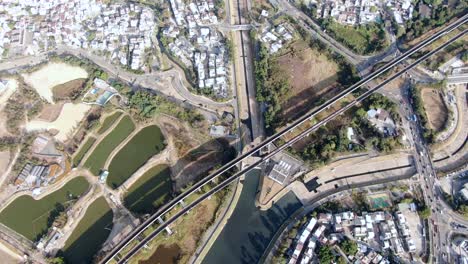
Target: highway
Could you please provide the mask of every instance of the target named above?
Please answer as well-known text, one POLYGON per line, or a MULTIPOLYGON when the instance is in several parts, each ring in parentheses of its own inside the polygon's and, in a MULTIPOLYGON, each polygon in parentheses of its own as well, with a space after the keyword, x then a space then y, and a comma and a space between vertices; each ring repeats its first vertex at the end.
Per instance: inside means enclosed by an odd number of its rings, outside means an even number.
MULTIPOLYGON (((467 14, 442 30, 421 42, 384 66, 363 79, 354 85, 346 89, 327 102, 310 113, 302 117, 286 128, 272 136, 220 168, 219 170, 196 183, 187 191, 174 199, 153 215, 128 236, 101 261, 106 264, 117 255, 119 251, 141 234, 146 228, 154 223, 160 217, 170 210, 181 201, 196 191, 202 186, 223 174, 241 161, 251 156, 308 120, 329 107, 350 93, 379 76, 384 72, 390 69, 421 49, 463 24, 467 22, 468 16, 467 14)), ((464 35, 467 31, 463 31, 440 47, 426 54, 422 57, 387 79, 381 84, 364 93, 345 107, 338 110, 323 120, 295 137, 291 140, 229 178, 225 180, 208 192, 204 194, 192 203, 181 210, 172 217, 155 229, 155 231, 144 239, 126 255, 119 260, 119 263, 124 263, 144 245, 160 232, 179 217, 194 207, 209 196, 227 186, 243 174, 296 142, 330 120, 341 114, 373 93, 391 81, 405 73, 430 56, 444 48, 450 43, 464 35)))
MULTIPOLYGON (((466 225, 468 221, 466 221, 456 213, 451 210, 449 205, 445 204, 443 200, 443 194, 438 188, 438 182, 432 160, 431 159, 431 154, 423 137, 423 128, 418 120, 414 120, 410 122, 410 129, 411 133, 408 135, 412 140, 414 147, 415 164, 419 175, 419 179, 426 206, 431 209, 431 216, 429 220, 429 230, 430 252, 434 263, 450 263, 448 257, 451 251, 445 246, 450 243, 448 234, 451 232, 450 221, 466 225)), ((403 97, 402 102, 403 118, 411 117, 415 114, 412 107, 412 102, 407 98, 403 97)), ((403 94, 409 95, 409 86, 406 86, 403 94)))

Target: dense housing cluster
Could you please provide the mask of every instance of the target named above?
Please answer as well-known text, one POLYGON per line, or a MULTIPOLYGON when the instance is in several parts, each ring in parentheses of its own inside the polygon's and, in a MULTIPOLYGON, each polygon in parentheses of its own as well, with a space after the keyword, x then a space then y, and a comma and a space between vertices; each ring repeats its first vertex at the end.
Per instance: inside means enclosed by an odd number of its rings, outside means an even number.
POLYGON ((370 23, 371 22, 378 22, 382 20, 382 12, 387 9, 390 10, 398 24, 402 24, 407 20, 411 19, 414 7, 410 0, 379 1, 375 0, 347 0, 343 1, 339 0, 334 0, 318 1, 312 0, 311 4, 317 7, 317 18, 333 18, 338 22, 342 24, 354 25, 370 23))
POLYGON ((216 30, 212 26, 218 23, 218 18, 215 12, 215 5, 213 1, 197 1, 186 3, 180 0, 170 0, 173 17, 167 21, 166 25, 162 31, 163 38, 170 39, 166 44, 169 52, 183 63, 186 67, 194 69, 197 77, 197 84, 200 89, 206 93, 214 94, 217 97, 226 97, 228 94, 227 90, 228 86, 228 66, 229 56, 224 37, 216 30))
POLYGON ((293 39, 293 30, 289 29, 289 25, 285 23, 275 26, 277 27, 268 25, 262 29, 260 40, 262 42, 265 44, 271 54, 275 53, 281 49, 287 42, 293 39))
POLYGON ((23 1, 8 0, 0 2, 0 53, 4 55, 28 54, 33 55, 45 50, 48 50, 58 45, 64 45, 68 47, 89 49, 103 52, 126 67, 136 70, 144 68, 145 54, 145 49, 150 48, 152 43, 151 38, 155 25, 153 12, 149 9, 133 4, 108 4, 93 0, 73 0, 69 1, 61 0, 39 1, 27 0, 23 1))
MULTIPOLYGON (((350 239, 357 242, 357 253, 345 256, 354 263, 391 263, 380 253, 390 250, 395 254, 401 254, 405 252, 416 252, 415 241, 411 238, 411 234, 405 217, 402 213, 398 211, 393 214, 382 211, 371 212, 371 213, 364 212, 360 214, 350 211, 339 213, 321 213, 316 217, 312 217, 297 235, 296 242, 289 261, 290 264, 299 263, 303 264, 312 263, 314 259, 318 257, 315 253, 318 246, 334 245, 350 239)), ((411 204, 412 209, 415 210, 414 204, 411 204)))

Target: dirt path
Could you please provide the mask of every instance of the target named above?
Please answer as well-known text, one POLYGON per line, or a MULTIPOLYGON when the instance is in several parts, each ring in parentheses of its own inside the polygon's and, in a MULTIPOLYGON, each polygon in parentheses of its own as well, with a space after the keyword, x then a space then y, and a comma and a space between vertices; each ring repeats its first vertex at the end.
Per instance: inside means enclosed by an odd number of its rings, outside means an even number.
POLYGON ((3 187, 7 180, 10 175, 12 169, 19 155, 20 151, 20 149, 18 148, 16 148, 14 154, 10 152, 9 153, 8 161, 7 166, 6 168, 2 168, 3 173, 0 176, 0 189, 3 189, 3 187))
POLYGON ((172 152, 173 150, 172 146, 168 144, 164 150, 155 156, 154 156, 150 159, 125 181, 118 189, 121 198, 127 191, 142 175, 150 169, 159 164, 168 164, 169 166, 173 164, 173 160, 171 160, 169 152, 172 152))
POLYGON ((48 250, 50 252, 54 253, 63 248, 69 238, 84 216, 86 212, 88 207, 97 199, 102 195, 102 188, 97 184, 92 184, 91 188, 87 194, 76 202, 69 211, 68 215, 69 215, 68 219, 64 227, 60 231, 62 232, 63 236, 62 236, 54 242, 48 250))
POLYGON ((2 259, 2 263, 5 264, 22 263, 23 261, 23 259, 21 255, 15 250, 6 245, 2 242, 0 242, 0 258, 2 259))

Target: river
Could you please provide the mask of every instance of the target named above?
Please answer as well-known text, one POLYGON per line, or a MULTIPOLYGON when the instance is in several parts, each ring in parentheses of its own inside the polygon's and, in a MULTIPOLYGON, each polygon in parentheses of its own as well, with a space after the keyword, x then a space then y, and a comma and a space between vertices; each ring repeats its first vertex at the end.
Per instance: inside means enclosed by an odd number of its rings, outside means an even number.
POLYGON ((278 201, 268 211, 262 211, 255 206, 255 201, 260 174, 260 170, 255 170, 246 174, 242 191, 238 202, 231 217, 207 254, 202 263, 207 264, 232 264, 245 263, 252 264, 258 262, 274 235, 285 220, 298 209, 303 205, 300 202, 291 191, 278 201))

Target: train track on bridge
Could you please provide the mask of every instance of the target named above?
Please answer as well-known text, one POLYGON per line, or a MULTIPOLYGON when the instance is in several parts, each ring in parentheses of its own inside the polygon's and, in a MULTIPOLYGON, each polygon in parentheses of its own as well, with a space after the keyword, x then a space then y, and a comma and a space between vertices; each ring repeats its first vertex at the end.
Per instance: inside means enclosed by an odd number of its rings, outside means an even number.
POLYGON ((197 191, 203 186, 224 174, 234 167, 240 162, 258 152, 311 119, 351 93, 383 74, 425 47, 466 23, 468 19, 468 15, 465 15, 444 28, 437 33, 419 43, 401 55, 353 85, 347 88, 319 107, 295 121, 290 125, 257 145, 250 150, 234 159, 223 166, 218 170, 196 183, 187 191, 179 195, 160 209, 160 210, 151 216, 124 239, 106 256, 102 259, 101 263, 108 263, 115 259, 119 263, 125 263, 145 245, 161 232, 169 225, 207 198, 230 184, 239 177, 268 159, 287 148, 339 115, 343 113, 375 92, 431 56, 444 48, 467 33, 466 29, 437 48, 427 53, 423 56, 388 78, 380 84, 362 94, 345 106, 304 131, 276 149, 264 156, 256 162, 250 165, 233 175, 223 181, 185 207, 161 224, 145 238, 139 237, 145 230, 186 198, 197 191), (123 256, 118 256, 121 250, 130 244, 135 238, 139 240, 138 244, 129 251, 123 256))

